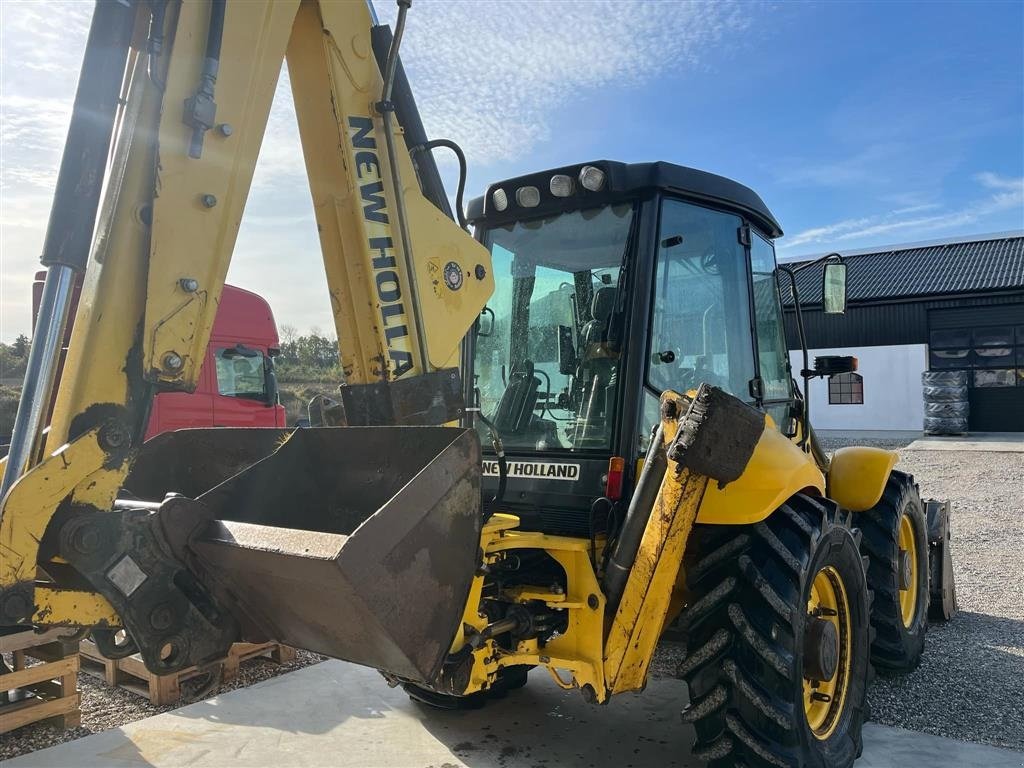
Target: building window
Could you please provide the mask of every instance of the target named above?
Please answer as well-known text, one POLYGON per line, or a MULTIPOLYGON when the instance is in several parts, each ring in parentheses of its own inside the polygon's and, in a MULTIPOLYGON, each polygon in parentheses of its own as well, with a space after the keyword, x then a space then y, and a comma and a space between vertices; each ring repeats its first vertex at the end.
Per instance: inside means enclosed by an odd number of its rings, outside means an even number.
POLYGON ((829 404, 863 404, 863 378, 857 373, 842 373, 829 376, 829 404))
POLYGON ((1024 326, 1003 326, 968 329, 948 329, 931 331, 929 349, 929 366, 931 370, 964 370, 974 372, 970 379, 972 387, 1010 387, 1024 383, 1024 326))

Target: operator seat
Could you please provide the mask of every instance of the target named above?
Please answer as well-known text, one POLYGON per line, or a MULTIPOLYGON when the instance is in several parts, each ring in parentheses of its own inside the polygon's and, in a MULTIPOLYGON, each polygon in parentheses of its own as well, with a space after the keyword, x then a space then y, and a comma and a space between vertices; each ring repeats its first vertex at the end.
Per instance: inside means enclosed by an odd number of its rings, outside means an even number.
POLYGON ((596 290, 592 299, 591 308, 592 319, 585 324, 581 332, 581 356, 577 376, 584 386, 579 429, 575 442, 580 448, 590 444, 603 445, 606 440, 614 407, 614 393, 617 371, 618 351, 610 348, 607 343, 608 326, 614 307, 616 288, 612 286, 605 286, 596 290))
POLYGON ((616 288, 611 286, 604 286, 595 291, 591 304, 591 314, 593 319, 587 322, 582 329, 581 338, 583 349, 583 362, 596 357, 607 357, 607 351, 601 349, 599 345, 605 342, 608 325, 614 306, 616 288), (591 346, 598 345, 598 349, 591 346))

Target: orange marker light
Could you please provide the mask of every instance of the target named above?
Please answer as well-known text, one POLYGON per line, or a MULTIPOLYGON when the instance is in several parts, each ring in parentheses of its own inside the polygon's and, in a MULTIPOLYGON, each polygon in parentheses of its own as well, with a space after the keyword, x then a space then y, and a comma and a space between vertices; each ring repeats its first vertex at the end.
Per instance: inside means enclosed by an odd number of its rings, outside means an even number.
POLYGON ((609 460, 605 492, 605 496, 613 501, 621 498, 623 490, 624 477, 625 459, 617 456, 612 456, 609 460))

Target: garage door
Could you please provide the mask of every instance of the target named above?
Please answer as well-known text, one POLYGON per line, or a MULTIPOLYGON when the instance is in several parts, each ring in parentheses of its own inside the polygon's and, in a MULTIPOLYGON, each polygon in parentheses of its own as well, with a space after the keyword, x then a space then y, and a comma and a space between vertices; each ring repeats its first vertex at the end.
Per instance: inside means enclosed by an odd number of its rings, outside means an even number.
POLYGON ((970 407, 969 428, 973 431, 1024 431, 1024 303, 997 306, 935 310, 929 311, 929 366, 931 370, 965 370, 969 372, 969 391, 970 407))

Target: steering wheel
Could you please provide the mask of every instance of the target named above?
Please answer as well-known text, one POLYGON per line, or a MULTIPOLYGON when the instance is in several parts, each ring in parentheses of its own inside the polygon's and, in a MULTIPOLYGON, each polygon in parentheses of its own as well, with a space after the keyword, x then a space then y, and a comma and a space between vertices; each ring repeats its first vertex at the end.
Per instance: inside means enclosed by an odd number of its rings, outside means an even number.
POLYGON ((728 382, 721 376, 710 370, 699 370, 695 368, 680 366, 675 373, 675 378, 678 383, 673 382, 673 389, 684 392, 697 388, 701 383, 705 383, 728 390, 728 382))

